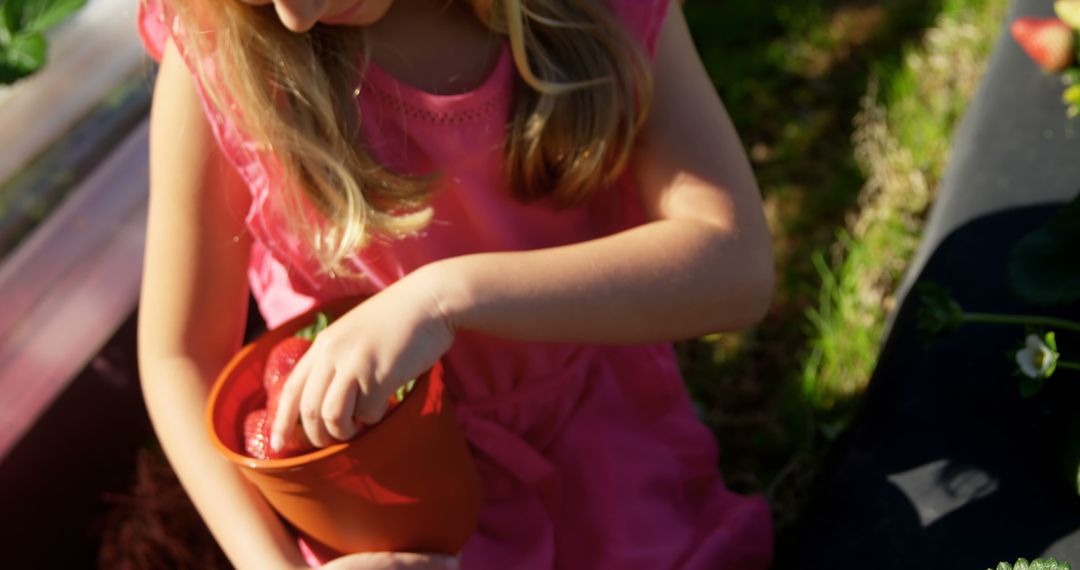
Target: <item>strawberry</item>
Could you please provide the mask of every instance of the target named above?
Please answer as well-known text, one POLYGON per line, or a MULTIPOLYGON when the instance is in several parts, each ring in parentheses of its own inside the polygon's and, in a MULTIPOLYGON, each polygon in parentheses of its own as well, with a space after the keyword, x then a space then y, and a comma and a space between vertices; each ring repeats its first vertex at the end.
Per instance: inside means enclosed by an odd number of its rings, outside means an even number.
POLYGON ((251 412, 245 420, 244 431, 245 449, 249 455, 258 459, 275 459, 299 454, 314 448, 308 441, 302 429, 298 426, 286 441, 282 449, 276 452, 270 447, 270 435, 280 396, 286 380, 299 360, 312 344, 311 340, 295 336, 284 339, 272 348, 266 363, 263 382, 267 397, 267 408, 251 412))
POLYGON ((1051 72, 1063 71, 1076 60, 1076 45, 1075 32, 1067 24, 1056 18, 1047 18, 1043 19, 1026 17, 1015 20, 1010 28, 1012 35, 1029 56, 1045 70, 1051 72))
POLYGON ((244 449, 248 456, 258 459, 266 459, 269 457, 270 445, 270 424, 268 421, 267 412, 264 408, 250 412, 245 418, 243 431, 244 437, 244 449))
POLYGON ((270 434, 284 382, 289 376, 301 358, 311 346, 315 336, 328 326, 328 317, 321 312, 316 315, 316 323, 281 341, 272 347, 266 361, 263 376, 263 386, 267 396, 267 408, 253 411, 244 418, 244 447, 249 456, 259 459, 275 459, 304 453, 314 448, 299 425, 286 440, 281 450, 276 452, 270 448, 270 434))
POLYGON ((267 358, 264 370, 263 384, 268 396, 268 408, 272 414, 276 409, 276 402, 284 383, 300 359, 311 346, 316 335, 326 328, 328 324, 328 317, 320 311, 316 316, 316 322, 312 325, 300 330, 296 334, 277 343, 271 350, 267 358))
POLYGON ((275 345, 271 350, 267 359, 263 379, 263 383, 268 399, 268 409, 272 412, 276 410, 277 401, 285 382, 300 359, 312 345, 312 341, 298 336, 294 336, 285 339, 275 345))
POLYGON ((1058 17, 1066 24, 1075 29, 1080 30, 1080 0, 1057 0, 1054 4, 1054 10, 1058 17))
POLYGON ((266 409, 259 409, 249 413, 244 422, 244 437, 245 451, 249 456, 259 459, 278 459, 302 454, 315 449, 302 430, 297 426, 285 441, 281 451, 274 451, 270 446, 270 438, 272 423, 272 417, 266 409))

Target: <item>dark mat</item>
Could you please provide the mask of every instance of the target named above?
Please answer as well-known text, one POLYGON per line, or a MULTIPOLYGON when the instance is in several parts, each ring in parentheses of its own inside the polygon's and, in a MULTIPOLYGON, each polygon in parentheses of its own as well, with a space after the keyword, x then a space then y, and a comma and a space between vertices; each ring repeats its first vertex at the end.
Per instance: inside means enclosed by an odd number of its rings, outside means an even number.
MULTIPOLYGON (((903 303, 872 378, 861 417, 841 445, 827 489, 809 513, 804 546, 795 567, 807 569, 907 569, 950 568, 979 570, 1022 557, 1054 556, 1080 567, 1080 498, 1076 491, 1076 471, 1068 472, 1065 463, 1067 438, 1080 441, 1076 411, 1080 405, 1080 377, 1075 373, 1057 373, 1037 398, 1021 398, 1009 353, 1022 341, 1023 328, 992 325, 968 325, 926 348, 916 329, 918 295, 912 295, 903 303)), ((1016 300, 1008 290, 1005 273, 1007 251, 1027 232, 1040 225, 1056 207, 1045 205, 1005 211, 967 223, 941 243, 918 278, 918 282, 934 281, 949 288, 958 302, 968 311, 1056 314, 1074 319, 1080 317, 1080 305, 1064 311, 1041 311, 1016 300)), ((1059 346, 1080 346, 1080 335, 1059 333, 1059 346)))
MULTIPOLYGON (((127 495, 134 476, 138 449, 157 447, 139 384, 136 348, 137 312, 133 312, 97 355, 63 391, 0 463, 0 568, 95 568, 106 517, 115 504, 111 497, 127 495)), ((252 299, 249 306, 246 343, 266 330, 252 299)))
POLYGON ((136 314, 132 314, 102 350, 56 399, 0 463, 0 568, 95 568, 100 530, 96 525, 109 506, 104 499, 106 492, 120 493, 126 490, 134 468, 135 450, 151 440, 151 430, 139 388, 135 350, 136 314))

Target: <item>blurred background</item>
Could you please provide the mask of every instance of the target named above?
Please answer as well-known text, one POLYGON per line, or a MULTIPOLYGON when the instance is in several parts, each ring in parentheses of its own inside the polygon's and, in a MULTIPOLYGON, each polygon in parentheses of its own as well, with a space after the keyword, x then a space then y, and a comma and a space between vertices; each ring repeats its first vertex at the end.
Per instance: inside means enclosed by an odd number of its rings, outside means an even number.
MULTIPOLYGON (((779 553, 796 546, 804 513, 832 447, 854 418, 895 303, 895 290, 919 242, 921 228, 948 157, 953 130, 975 90, 1008 8, 1006 0, 686 0, 684 9, 703 60, 740 133, 757 175, 774 238, 778 283, 769 317, 751 330, 679 343, 677 348, 696 410, 720 442, 722 471, 735 491, 764 494, 774 509, 779 553)), ((0 89, 0 313, 0 504, 12 505, 30 487, 58 485, 89 464, 96 474, 82 480, 79 503, 85 530, 71 535, 75 560, 114 560, 116 544, 143 541, 173 558, 174 566, 207 567, 221 561, 216 553, 192 554, 193 549, 214 550, 154 445, 141 409, 132 353, 146 187, 145 121, 154 73, 135 36, 135 0, 48 0, 35 16, 27 1, 3 0, 0 81, 16 83, 0 89), (79 437, 117 448, 111 452, 75 450, 45 458, 30 450, 70 442, 71 417, 95 427, 79 437), (111 417, 104 422, 85 411, 95 401, 109 402, 111 417)))

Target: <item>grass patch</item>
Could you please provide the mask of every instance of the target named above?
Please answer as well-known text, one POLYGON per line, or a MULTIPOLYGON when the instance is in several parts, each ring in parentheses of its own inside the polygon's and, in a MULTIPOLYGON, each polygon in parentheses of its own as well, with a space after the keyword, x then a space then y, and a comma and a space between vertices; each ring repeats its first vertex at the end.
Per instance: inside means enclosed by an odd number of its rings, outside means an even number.
POLYGON ((807 310, 807 317, 811 330, 809 343, 810 348, 802 369, 801 383, 804 401, 817 412, 843 412, 843 415, 831 414, 835 421, 842 421, 852 407, 852 400, 861 393, 872 370, 879 341, 880 325, 886 314, 885 307, 873 298, 865 298, 861 279, 869 268, 875 267, 875 249, 862 242, 855 242, 847 232, 840 232, 837 244, 847 253, 836 270, 830 267, 823 252, 817 251, 812 259, 821 279, 818 306, 807 310))
POLYGON ((832 415, 849 413, 851 406, 844 404, 860 396, 873 370, 886 319, 896 302, 893 294, 919 242, 923 221, 946 165, 952 133, 977 86, 1006 6, 1005 2, 955 0, 947 3, 935 26, 925 34, 923 41, 907 51, 901 66, 872 81, 855 120, 855 158, 868 178, 860 193, 859 206, 829 254, 820 249, 814 257, 822 281, 818 306, 806 311, 811 330, 801 376, 808 402, 817 410, 832 415))
POLYGON ((690 392, 704 421, 714 430, 722 448, 721 467, 732 489, 765 493, 775 511, 779 556, 789 549, 824 456, 855 410, 874 365, 886 317, 894 306, 893 291, 917 246, 923 218, 947 158, 952 131, 975 88, 1007 7, 1007 0, 792 0, 779 3, 733 0, 722 3, 688 0, 684 9, 701 56, 740 133, 760 184, 774 241, 778 283, 769 316, 755 329, 678 344, 677 348, 690 392))

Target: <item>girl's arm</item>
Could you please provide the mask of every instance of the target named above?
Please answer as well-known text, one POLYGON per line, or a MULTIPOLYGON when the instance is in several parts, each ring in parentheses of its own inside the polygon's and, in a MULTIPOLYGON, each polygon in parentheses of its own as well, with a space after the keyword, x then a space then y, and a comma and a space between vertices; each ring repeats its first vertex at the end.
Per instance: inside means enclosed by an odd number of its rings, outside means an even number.
MULTIPOLYGON (((139 312, 138 353, 143 396, 159 439, 184 488, 231 562, 238 568, 307 568, 293 538, 266 502, 241 474, 212 448, 204 428, 204 410, 212 380, 240 346, 245 328, 248 293, 246 274, 251 242, 243 221, 251 199, 245 185, 219 151, 204 114, 192 79, 171 40, 165 49, 154 93, 150 139, 150 203, 143 282, 139 312)), ((455 558, 411 553, 372 553, 344 557, 326 564, 325 568, 356 570, 382 570, 391 568, 438 569, 458 567, 455 558)))
POLYGON ((284 386, 273 431, 275 443, 280 442, 300 417, 306 435, 318 446, 354 435, 353 416, 370 424, 385 414, 387 397, 399 386, 432 365, 451 345, 455 330, 473 330, 497 336, 527 340, 614 343, 651 343, 746 327, 763 317, 772 296, 773 276, 771 245, 759 192, 737 134, 698 57, 678 3, 672 2, 656 48, 654 105, 631 164, 652 222, 605 238, 544 250, 477 254, 442 260, 418 269, 340 318, 318 337, 284 386))
POLYGON ((441 307, 454 327, 521 339, 621 343, 664 341, 747 327, 762 318, 772 297, 773 269, 770 240, 757 185, 734 128, 701 63, 678 3, 673 1, 659 38, 654 68, 655 90, 653 107, 631 164, 652 223, 602 239, 547 250, 473 255, 437 262, 417 276, 437 285, 441 307))
POLYGON ((141 381, 146 405, 159 439, 184 488, 233 564, 242 568, 305 567, 297 547, 269 507, 233 466, 213 450, 204 428, 204 409, 211 382, 241 343, 245 325, 248 290, 245 279, 251 242, 242 222, 250 200, 245 186, 217 149, 191 78, 171 40, 165 49, 155 87, 150 130, 150 200, 145 260, 138 325, 138 352, 141 381))

